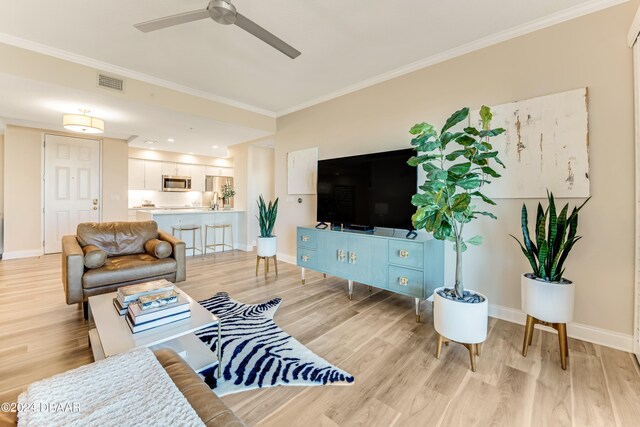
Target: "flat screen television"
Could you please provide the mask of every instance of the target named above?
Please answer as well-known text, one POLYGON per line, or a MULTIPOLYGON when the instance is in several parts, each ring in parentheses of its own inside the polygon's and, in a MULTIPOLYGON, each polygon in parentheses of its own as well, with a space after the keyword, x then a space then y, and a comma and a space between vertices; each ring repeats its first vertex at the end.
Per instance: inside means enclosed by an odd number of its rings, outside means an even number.
POLYGON ((407 160, 415 153, 411 148, 393 151, 324 160, 318 161, 317 204, 317 222, 340 224, 347 226, 379 227, 412 230, 411 218, 416 208, 410 202, 417 189, 417 168, 408 165, 407 160))

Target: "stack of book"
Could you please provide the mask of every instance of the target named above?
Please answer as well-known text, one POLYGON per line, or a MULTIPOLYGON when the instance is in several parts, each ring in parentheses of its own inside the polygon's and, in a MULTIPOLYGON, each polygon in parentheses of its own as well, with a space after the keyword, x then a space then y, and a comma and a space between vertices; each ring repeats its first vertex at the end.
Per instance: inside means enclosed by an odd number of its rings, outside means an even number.
POLYGON ((183 295, 176 291, 173 284, 165 280, 159 280, 142 284, 123 287, 118 289, 117 296, 114 300, 114 305, 119 314, 126 315, 126 320, 133 333, 140 332, 190 317, 190 303, 183 295))

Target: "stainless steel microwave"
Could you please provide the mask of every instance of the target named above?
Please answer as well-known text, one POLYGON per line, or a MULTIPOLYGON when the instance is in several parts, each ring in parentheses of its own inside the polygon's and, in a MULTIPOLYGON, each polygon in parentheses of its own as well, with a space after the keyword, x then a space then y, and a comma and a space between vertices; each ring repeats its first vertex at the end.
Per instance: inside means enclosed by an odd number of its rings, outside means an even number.
POLYGON ((163 181, 163 188, 162 186, 164 192, 186 192, 191 191, 192 187, 191 177, 179 176, 173 176, 163 175, 162 179, 163 181))

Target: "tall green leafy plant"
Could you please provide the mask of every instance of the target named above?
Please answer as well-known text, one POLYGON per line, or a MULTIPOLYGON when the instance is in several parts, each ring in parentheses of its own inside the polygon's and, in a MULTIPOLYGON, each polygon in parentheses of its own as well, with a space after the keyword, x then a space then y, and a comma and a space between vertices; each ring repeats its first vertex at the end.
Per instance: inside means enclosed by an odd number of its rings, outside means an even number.
POLYGON ((496 204, 479 190, 482 186, 490 183, 490 178, 499 178, 500 176, 493 167, 494 163, 504 166, 498 157, 498 152, 493 150, 490 139, 505 132, 502 128, 490 129, 492 116, 491 111, 486 105, 479 110, 483 128, 479 129, 472 126, 465 127, 462 131, 453 131, 454 127, 468 118, 470 109, 466 107, 450 115, 439 134, 433 125, 424 122, 414 125, 409 132, 414 136, 411 142, 418 154, 408 161, 409 165, 422 167, 427 174, 424 184, 419 187, 422 191, 412 196, 412 204, 418 208, 411 219, 416 230, 424 229, 437 239, 452 241, 456 252, 455 295, 459 299, 464 297, 464 290, 462 272, 462 254, 467 248, 467 244, 476 245, 482 244, 482 236, 476 236, 465 238, 463 233, 466 224, 482 215, 497 219, 492 213, 477 209, 472 201, 480 200, 491 205, 496 204))
POLYGON ((258 215, 256 216, 259 222, 260 232, 260 237, 264 238, 273 237, 273 228, 274 228, 277 215, 279 198, 276 198, 274 202, 269 201, 268 205, 266 204, 262 195, 260 195, 257 202, 258 206, 258 215))
POLYGON ((586 200, 578 207, 574 207, 568 216, 569 204, 565 205, 558 215, 557 213, 553 193, 547 192, 548 206, 545 210, 538 202, 533 240, 529 231, 527 207, 523 204, 521 214, 521 224, 523 236, 523 242, 519 241, 515 236, 511 235, 518 243, 522 251, 532 267, 534 276, 549 282, 562 282, 565 261, 573 247, 582 237, 577 235, 578 219, 578 213, 590 198, 586 200))

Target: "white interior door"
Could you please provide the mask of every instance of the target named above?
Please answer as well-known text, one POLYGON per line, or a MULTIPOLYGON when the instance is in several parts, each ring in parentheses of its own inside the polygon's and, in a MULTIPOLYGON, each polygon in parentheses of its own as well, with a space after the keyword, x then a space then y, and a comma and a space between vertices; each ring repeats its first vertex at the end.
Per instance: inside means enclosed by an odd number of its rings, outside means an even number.
POLYGON ((45 152, 44 201, 44 253, 56 253, 61 252, 61 242, 62 236, 75 233, 78 224, 84 222, 99 221, 100 217, 100 141, 94 140, 53 135, 45 135, 45 152))

